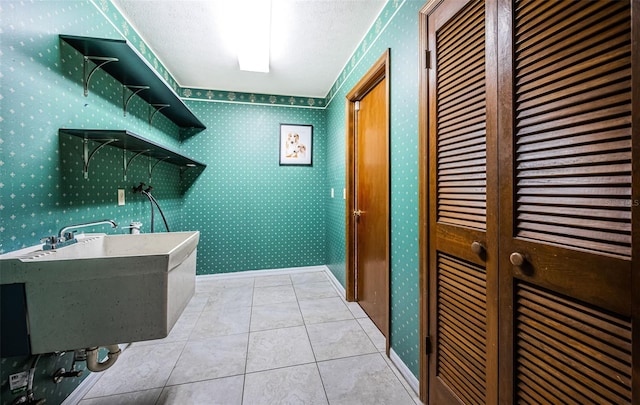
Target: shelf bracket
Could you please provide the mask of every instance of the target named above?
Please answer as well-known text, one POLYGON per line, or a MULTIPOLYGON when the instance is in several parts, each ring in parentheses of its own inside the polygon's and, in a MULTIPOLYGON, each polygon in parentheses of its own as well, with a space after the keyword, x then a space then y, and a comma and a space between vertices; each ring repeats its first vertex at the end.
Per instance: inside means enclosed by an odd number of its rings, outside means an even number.
POLYGON ((89 152, 89 147, 88 142, 90 141, 86 138, 83 138, 83 173, 84 179, 88 179, 88 175, 89 165, 91 160, 95 154, 102 148, 113 142, 117 141, 117 139, 92 140, 101 143, 93 151, 89 152))
POLYGON ((161 162, 165 160, 170 159, 170 156, 166 156, 164 157, 156 158, 158 159, 153 165, 151 159, 149 159, 149 175, 148 184, 151 184, 152 182, 152 175, 153 171, 157 165, 161 162))
POLYGON ((147 149, 138 152, 134 154, 131 158, 127 160, 126 156, 127 150, 123 148, 123 160, 124 172, 124 176, 123 180, 126 181, 127 179, 127 172, 133 160, 139 156, 151 150, 147 149))
POLYGON ((123 109, 124 115, 126 118, 128 105, 129 104, 133 96, 141 92, 141 91, 150 89, 150 87, 149 86, 127 85, 123 85, 123 109), (125 88, 127 88, 132 91, 132 92, 125 100, 125 88))
POLYGON ((168 104, 150 104, 154 109, 151 113, 150 111, 149 120, 149 124, 151 124, 153 118, 157 112, 165 108, 170 107, 170 105, 168 104))
POLYGON ((111 62, 118 62, 120 59, 112 57, 90 56, 84 56, 83 76, 84 82, 84 95, 88 97, 89 89, 89 85, 91 78, 95 72, 99 69, 104 65, 111 62), (91 59, 96 65, 88 74, 88 63, 91 59))
POLYGON ((188 169, 196 167, 196 165, 192 163, 188 163, 184 166, 181 166, 179 170, 179 177, 181 181, 182 181, 184 173, 185 173, 188 169))

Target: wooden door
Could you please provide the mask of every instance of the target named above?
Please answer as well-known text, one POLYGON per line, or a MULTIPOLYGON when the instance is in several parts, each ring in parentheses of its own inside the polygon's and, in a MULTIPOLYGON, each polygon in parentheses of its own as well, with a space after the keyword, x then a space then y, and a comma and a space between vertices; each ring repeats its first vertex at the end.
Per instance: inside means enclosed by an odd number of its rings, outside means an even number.
POLYGON ((430 59, 425 88, 428 162, 428 302, 426 309, 434 352, 429 356, 428 391, 422 397, 432 403, 524 403, 535 404, 640 403, 640 355, 637 350, 640 334, 631 324, 640 322, 640 277, 638 265, 639 242, 640 186, 637 174, 640 170, 640 147, 634 142, 640 133, 640 2, 611 0, 588 1, 486 0, 482 19, 480 1, 445 0, 423 11, 430 59), (475 258, 464 249, 471 239, 482 239, 484 229, 486 257, 475 258), (474 128, 478 137, 458 138, 463 128, 474 128), (483 151, 481 110, 485 116, 485 147, 483 151), (484 48, 485 65, 473 58, 484 48), (486 214, 476 210, 486 198, 486 214), (486 177, 482 177, 482 159, 486 160, 486 177), (484 79, 484 106, 479 84, 484 79), (484 20, 484 34, 478 32, 484 20))
POLYGON ((494 52, 485 46, 485 5, 483 0, 446 1, 427 11, 429 62, 428 76, 429 224, 429 337, 432 352, 429 358, 429 401, 436 404, 462 403, 471 404, 495 403, 497 399, 497 237, 496 121, 490 106, 495 104, 495 86, 491 81, 496 66, 488 62, 487 54, 494 52))
POLYGON ((632 155, 632 134, 638 135, 638 105, 632 106, 632 53, 631 36, 630 1, 570 1, 500 0, 500 20, 505 33, 499 40, 502 58, 500 65, 500 247, 500 377, 503 402, 529 403, 620 404, 632 402, 632 361, 632 267, 632 219, 634 196, 638 196, 638 177, 632 176, 632 162, 640 158, 632 155))
POLYGON ((386 78, 382 78, 366 95, 357 102, 356 111, 356 157, 355 161, 356 177, 355 203, 356 211, 355 217, 356 268, 357 288, 356 299, 363 309, 380 330, 387 335, 388 325, 388 266, 387 257, 388 241, 387 237, 389 220, 387 203, 389 190, 388 145, 386 111, 386 78))

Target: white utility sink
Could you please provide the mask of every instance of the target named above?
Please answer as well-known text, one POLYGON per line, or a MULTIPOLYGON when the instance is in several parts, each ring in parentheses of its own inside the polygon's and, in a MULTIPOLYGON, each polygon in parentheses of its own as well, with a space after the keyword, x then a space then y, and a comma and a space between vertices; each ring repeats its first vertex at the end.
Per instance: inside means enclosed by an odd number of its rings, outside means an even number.
POLYGON ((31 349, 33 354, 61 351, 153 339, 166 337, 195 292, 196 257, 199 231, 128 235, 85 234, 77 236, 78 243, 55 250, 43 250, 40 245, 0 255, 0 284, 23 283, 25 288, 31 349))

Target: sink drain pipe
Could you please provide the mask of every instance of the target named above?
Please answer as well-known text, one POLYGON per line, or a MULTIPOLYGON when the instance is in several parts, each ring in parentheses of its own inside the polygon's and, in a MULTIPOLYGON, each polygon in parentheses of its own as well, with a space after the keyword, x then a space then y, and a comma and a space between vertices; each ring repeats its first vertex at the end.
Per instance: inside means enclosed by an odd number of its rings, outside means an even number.
POLYGON ((107 346, 105 347, 109 350, 106 361, 101 362, 98 359, 98 354, 99 348, 95 347, 86 349, 86 363, 87 369, 93 372, 101 372, 107 369, 113 365, 117 360, 121 352, 120 348, 117 344, 107 346))

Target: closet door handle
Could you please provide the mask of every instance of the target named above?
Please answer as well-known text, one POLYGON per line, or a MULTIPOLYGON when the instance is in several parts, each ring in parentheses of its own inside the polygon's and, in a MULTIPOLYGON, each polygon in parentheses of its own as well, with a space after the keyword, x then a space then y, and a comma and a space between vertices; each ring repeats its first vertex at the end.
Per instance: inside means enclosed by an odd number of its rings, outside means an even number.
POLYGON ((485 251, 486 249, 484 245, 481 242, 477 241, 473 241, 471 245, 471 250, 474 254, 478 255, 482 255, 485 251))
POLYGON ((510 256, 509 258, 511 263, 515 266, 520 267, 524 265, 526 261, 525 257, 520 253, 518 252, 513 252, 510 256))
POLYGON ((364 212, 365 211, 359 210, 355 210, 353 211, 353 215, 355 218, 359 218, 364 212))

